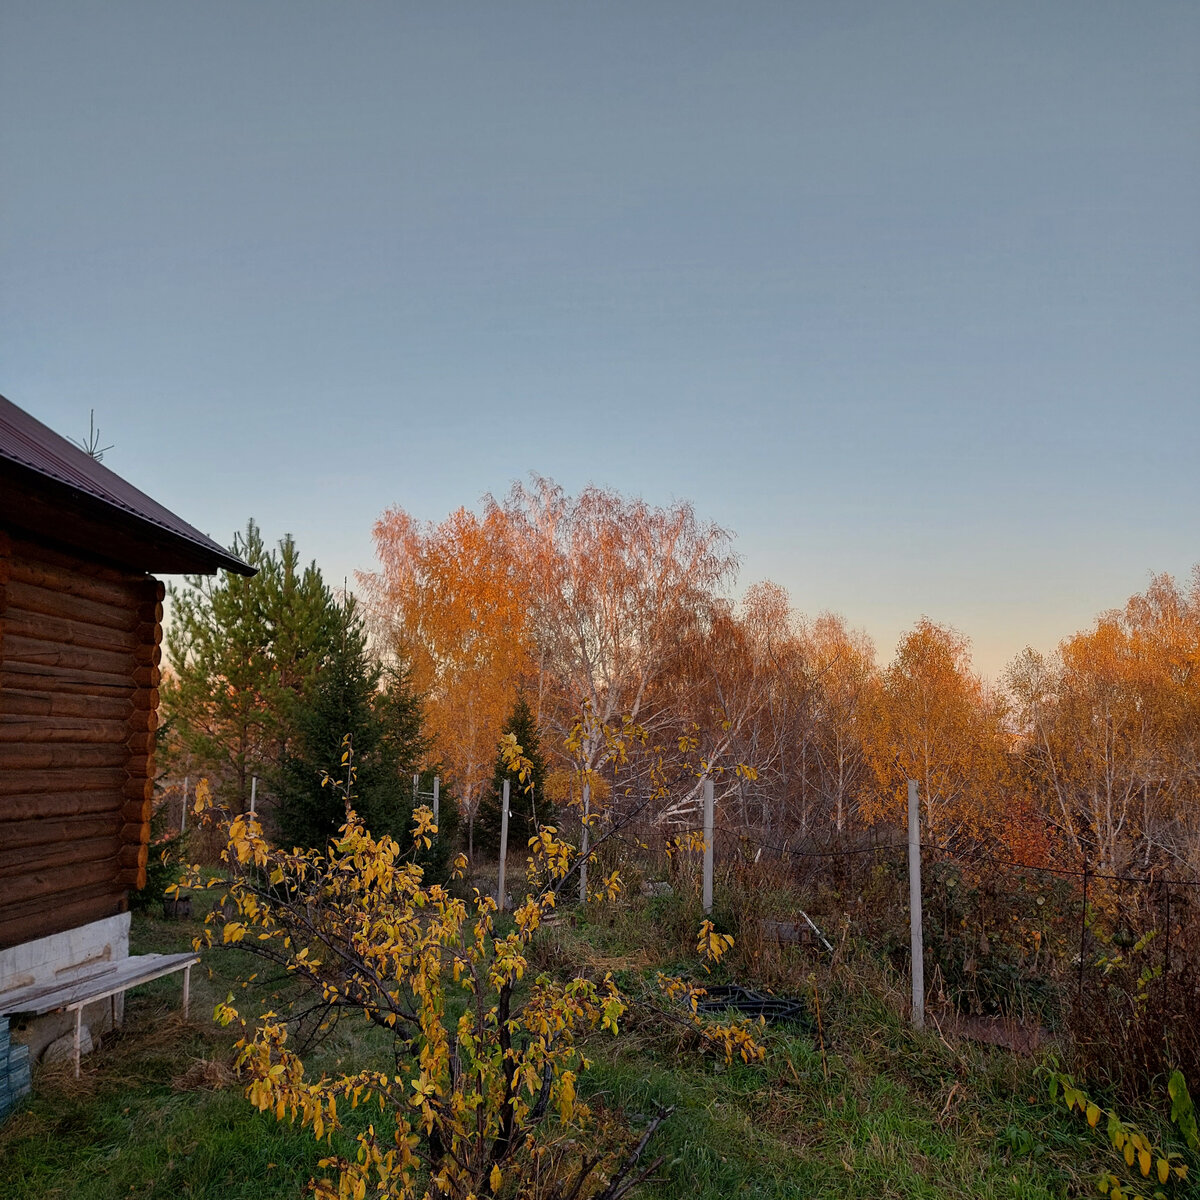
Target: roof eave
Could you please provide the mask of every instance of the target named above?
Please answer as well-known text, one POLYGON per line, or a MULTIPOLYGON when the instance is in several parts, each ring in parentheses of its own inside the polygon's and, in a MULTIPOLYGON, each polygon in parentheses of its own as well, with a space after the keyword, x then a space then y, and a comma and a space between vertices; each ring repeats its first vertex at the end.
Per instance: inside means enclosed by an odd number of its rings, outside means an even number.
POLYGON ((222 569, 244 576, 254 576, 258 570, 208 539, 199 543, 22 463, 9 459, 0 478, 0 512, 6 525, 118 566, 155 574, 213 574, 222 569))

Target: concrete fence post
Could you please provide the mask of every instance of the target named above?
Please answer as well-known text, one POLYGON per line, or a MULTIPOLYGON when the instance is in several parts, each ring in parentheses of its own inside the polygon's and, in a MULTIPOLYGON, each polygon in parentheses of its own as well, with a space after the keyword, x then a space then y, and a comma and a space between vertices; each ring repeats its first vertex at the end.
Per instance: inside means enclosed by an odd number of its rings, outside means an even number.
POLYGON ((506 778, 503 782, 499 858, 498 871, 497 904, 499 910, 504 911, 506 907, 506 864, 508 844, 509 811, 510 803, 510 781, 506 778))
POLYGON ((917 780, 908 779, 908 854, 909 876, 912 1009, 912 1026, 919 1031, 924 1028, 925 1002, 923 955, 919 798, 917 780))
POLYGON ((590 787, 586 782, 583 786, 582 797, 583 801, 582 820, 580 875, 579 896, 580 903, 585 903, 587 895, 589 832, 588 818, 590 814, 590 787))
POLYGON ((711 914, 713 906, 714 844, 714 787, 712 778, 706 776, 703 781, 703 836, 704 840, 702 898, 704 914, 711 914))

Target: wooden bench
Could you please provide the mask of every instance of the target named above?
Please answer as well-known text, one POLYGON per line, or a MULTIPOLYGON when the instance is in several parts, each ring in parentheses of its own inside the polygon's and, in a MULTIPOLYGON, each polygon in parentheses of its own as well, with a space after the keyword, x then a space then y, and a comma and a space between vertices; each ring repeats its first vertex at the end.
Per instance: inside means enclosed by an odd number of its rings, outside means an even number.
POLYGON ((198 953, 132 955, 86 976, 61 984, 32 986, 0 994, 0 1016, 11 1015, 39 1016, 58 1011, 74 1012, 73 1058, 75 1078, 80 1076, 82 1010, 85 1006, 108 998, 112 1003, 114 1022, 116 997, 130 988, 170 974, 183 971, 182 1010, 185 1020, 188 1013, 191 967, 200 961, 198 953))

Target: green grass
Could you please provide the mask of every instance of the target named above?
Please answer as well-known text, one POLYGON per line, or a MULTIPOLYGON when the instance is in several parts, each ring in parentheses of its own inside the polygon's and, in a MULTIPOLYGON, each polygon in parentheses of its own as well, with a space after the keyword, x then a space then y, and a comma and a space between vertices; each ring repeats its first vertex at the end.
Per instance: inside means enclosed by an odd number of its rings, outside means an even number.
MULTIPOLYGON (((812 999, 814 985, 821 999, 821 1037, 782 1027, 766 1032, 767 1058, 763 1065, 725 1065, 632 1013, 624 1039, 590 1039, 595 1062, 586 1084, 637 1122, 659 1105, 677 1108, 657 1136, 653 1153, 666 1155, 660 1182, 646 1193, 666 1200, 717 1197, 969 1197, 1022 1200, 1093 1194, 1092 1182, 1111 1156, 1102 1133, 1050 1103, 1036 1063, 997 1049, 912 1031, 900 1013, 901 994, 879 965, 866 960, 832 969, 822 959, 797 948, 760 950, 770 961, 761 963, 776 991, 812 999)), ((573 929, 556 930, 549 960, 591 959, 593 968, 611 969, 628 995, 649 991, 658 969, 678 970, 689 961, 689 942, 700 919, 683 897, 637 902, 617 921, 597 911, 573 929)), ((753 982, 753 964, 739 962, 739 981, 753 982)))
MULTIPOLYGON (((0 1127, 0 1200, 114 1200, 118 1197, 163 1200, 185 1197, 261 1200, 302 1195, 321 1155, 310 1133, 253 1110, 229 1074, 225 1085, 214 1090, 185 1076, 207 1062, 231 1066, 236 1033, 213 1024, 212 1007, 231 992, 247 998, 247 1011, 263 996, 264 964, 235 948, 214 948, 192 972, 191 1021, 184 1023, 180 1013, 180 976, 158 979, 127 995, 124 1027, 104 1036, 101 1048, 83 1060, 82 1079, 75 1081, 69 1063, 35 1068, 33 1096, 0 1127), (257 970, 260 978, 244 989, 241 983, 257 970)), ((372 1027, 343 1022, 309 1063, 317 1071, 385 1062, 388 1038, 372 1027)), ((131 953, 189 950, 200 922, 168 922, 140 915, 133 918, 131 953)))
POLYGON ((250 1197, 298 1195, 313 1169, 311 1137, 255 1113, 236 1090, 184 1090, 172 1083, 194 1063, 205 1060, 229 1061, 230 1040, 205 1027, 213 1004, 207 980, 193 986, 196 1022, 184 1025, 178 1013, 178 979, 149 985, 127 998, 125 1027, 115 1035, 106 1035, 102 1048, 85 1060, 82 1080, 75 1081, 68 1063, 35 1070, 33 1098, 0 1129, 0 1197, 39 1197, 49 1200, 105 1200, 117 1197, 250 1197))
MULTIPOLYGON (((648 1009, 634 1005, 622 1037, 594 1034, 586 1046, 594 1065, 582 1081, 585 1092, 641 1127, 660 1104, 676 1110, 657 1135, 647 1156, 666 1155, 657 1180, 641 1189, 642 1200, 814 1197, 977 1197, 981 1200, 1033 1200, 1090 1194, 1092 1180, 1109 1153, 1100 1134, 1049 1103, 1034 1065, 998 1050, 913 1033, 902 1020, 887 976, 867 962, 832 970, 816 959, 791 951, 768 965, 776 990, 821 997, 824 1056, 816 1039, 794 1028, 767 1031, 765 1064, 725 1066, 648 1009)), ((63 1065, 36 1070, 33 1097, 0 1128, 0 1200, 115 1200, 119 1197, 271 1200, 301 1195, 322 1153, 308 1133, 253 1111, 234 1082, 212 1091, 178 1082, 197 1062, 230 1062, 234 1035, 211 1024, 212 1005, 231 991, 243 993, 248 1011, 271 989, 265 974, 243 991, 238 981, 264 966, 237 949, 208 950, 193 977, 192 1021, 179 1018, 179 977, 156 981, 129 996, 125 1026, 85 1061, 81 1082, 63 1065)), ((540 969, 612 971, 631 995, 646 992, 662 964, 687 965, 690 915, 657 903, 634 905, 614 919, 586 913, 577 925, 548 930, 535 952, 540 969)), ((388 1061, 388 1037, 358 1022, 344 1022, 308 1063, 318 1073, 388 1061)), ((186 949, 196 925, 137 917, 133 951, 186 949)))
POLYGON ((656 1152, 667 1156, 655 1197, 738 1196, 1056 1197, 1066 1194, 1090 1156, 1069 1119, 1018 1093, 1033 1081, 1012 1078, 1008 1066, 923 1045, 891 1053, 879 1044, 880 1027, 867 1028, 880 1014, 858 1013, 853 1027, 830 1031, 825 1061, 808 1037, 769 1031, 765 1064, 727 1066, 689 1046, 647 1054, 630 1047, 596 1045, 596 1063, 588 1084, 630 1115, 651 1112, 655 1104, 677 1109, 659 1133, 656 1152), (1037 1141, 1041 1154, 1012 1159, 995 1136, 1010 1124, 1053 1133, 1037 1141))
POLYGON ((961 1086, 942 1117, 939 1088, 925 1080, 878 1072, 861 1053, 828 1053, 826 1081, 819 1052, 805 1039, 771 1033, 765 1065, 729 1067, 685 1052, 655 1064, 616 1049, 598 1059, 589 1083, 628 1114, 650 1112, 654 1104, 676 1106, 676 1111, 661 1131, 656 1151, 667 1155, 663 1182, 653 1193, 660 1197, 757 1196, 1051 1197, 1065 1194, 1083 1150, 1067 1121, 1023 1099, 993 1095, 985 1067, 965 1092, 961 1086), (1034 1128, 1050 1120, 1058 1137, 1057 1153, 1011 1161, 996 1138, 1000 1119, 1006 1125, 1023 1122, 1034 1128))

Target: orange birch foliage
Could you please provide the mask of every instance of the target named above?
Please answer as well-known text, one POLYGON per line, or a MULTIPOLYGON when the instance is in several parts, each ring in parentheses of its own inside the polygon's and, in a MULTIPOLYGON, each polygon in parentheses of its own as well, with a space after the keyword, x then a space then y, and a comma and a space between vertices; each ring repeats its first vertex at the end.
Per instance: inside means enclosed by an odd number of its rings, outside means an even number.
POLYGON ((357 576, 369 599, 376 631, 399 658, 411 666, 414 686, 425 695, 427 721, 437 757, 445 763, 471 826, 482 791, 491 777, 498 739, 516 687, 533 672, 534 662, 524 578, 511 553, 505 515, 494 505, 489 505, 481 518, 461 508, 438 525, 420 524, 398 507, 385 512, 373 530, 381 571, 357 576))
MULTIPOLYGON (((735 563, 726 531, 700 521, 687 502, 660 509, 593 486, 571 498, 552 480, 535 476, 530 486, 515 485, 503 506, 519 561, 530 581, 531 633, 536 644, 544 716, 564 739, 582 710, 591 712, 596 731, 624 720, 645 724, 647 700, 677 657, 683 637, 711 608, 718 590, 731 577, 735 563)), ((606 759, 606 743, 598 733, 586 736, 580 750, 587 771, 597 770, 606 759)))
MULTIPOLYGON (((781 749, 768 716, 774 674, 771 662, 772 634, 778 642, 788 637, 789 612, 785 593, 773 584, 752 589, 738 609, 727 603, 715 603, 707 621, 692 630, 681 646, 675 669, 656 694, 656 701, 678 717, 675 736, 680 746, 694 746, 700 758, 698 775, 657 814, 658 821, 676 821, 700 812, 704 775, 713 777, 716 804, 722 812, 734 805, 743 824, 749 819, 748 804, 752 796, 761 800, 763 793, 753 786, 761 774, 775 767, 781 749)), ((761 823, 770 825, 770 808, 759 803, 757 815, 761 823)))
POLYGON ((768 580, 748 587, 732 619, 727 622, 725 639, 715 637, 711 667, 712 697, 709 705, 713 761, 733 769, 726 777, 726 789, 736 797, 743 822, 755 818, 768 830, 778 827, 784 815, 781 802, 785 799, 786 759, 794 730, 793 707, 786 686, 780 686, 790 665, 795 661, 799 648, 794 616, 786 590, 768 580))
POLYGON ((823 806, 839 835, 855 816, 870 773, 865 744, 870 716, 877 704, 880 681, 872 641, 862 632, 848 629, 842 617, 827 613, 821 615, 806 632, 803 651, 811 674, 813 718, 810 742, 814 764, 813 778, 823 806))
POLYGON ((896 659, 885 672, 872 718, 867 748, 877 786, 864 800, 861 811, 868 820, 901 820, 906 810, 906 779, 915 778, 920 786, 924 835, 945 845, 964 837, 977 839, 1001 827, 1006 799, 1007 765, 1003 704, 985 690, 980 679, 971 672, 967 638, 924 617, 900 643, 896 659))
POLYGON ((400 509, 388 510, 374 528, 381 571, 361 576, 381 641, 411 665, 414 684, 425 693, 430 730, 471 820, 491 770, 501 726, 517 685, 535 683, 538 724, 558 737, 545 748, 563 758, 581 758, 583 774, 590 779, 613 758, 603 731, 636 722, 656 734, 678 725, 680 712, 666 712, 655 693, 674 672, 678 676, 683 649, 721 617, 720 589, 731 579, 736 563, 726 531, 698 519, 689 503, 660 508, 592 486, 572 497, 553 481, 535 476, 528 486, 516 484, 503 504, 486 497, 481 517, 461 509, 438 525, 420 525, 400 509), (575 732, 580 712, 586 714, 581 742, 575 732))
POLYGON ((1119 845, 1133 830, 1129 826, 1136 818, 1142 772, 1152 751, 1149 725, 1151 714, 1140 705, 1136 677, 1137 669, 1129 639, 1116 614, 1101 618, 1093 631, 1066 640, 1060 650, 1063 667, 1059 705, 1060 729, 1065 736, 1060 755, 1075 777, 1074 799, 1086 814, 1091 840, 1103 866, 1114 867, 1119 861, 1119 845))
POLYGON ((1132 597, 1124 609, 1102 614, 1092 629, 1065 639, 1052 660, 1027 650, 1010 669, 1007 681, 1016 701, 1025 770, 1031 789, 1045 796, 1057 825, 1077 861, 1089 859, 1100 869, 1125 869, 1137 858, 1143 867, 1162 854, 1197 865, 1200 860, 1200 825, 1196 802, 1200 794, 1195 764, 1200 750, 1200 571, 1186 594, 1167 576, 1155 577, 1146 593, 1132 597))
POLYGON ((741 601, 741 619, 753 650, 751 658, 760 699, 753 724, 747 722, 739 741, 738 758, 753 767, 758 775, 751 789, 743 777, 739 782, 739 793, 752 790, 759 798, 758 815, 768 834, 786 829, 797 806, 792 802, 798 792, 800 824, 805 822, 804 786, 807 746, 810 733, 810 682, 801 627, 785 589, 769 581, 750 586, 741 601))
POLYGON ((1146 725, 1129 685, 1128 643, 1113 614, 1099 620, 1094 630, 1064 640, 1054 661, 1028 651, 1009 672, 1009 683, 1021 713, 1026 774, 1032 791, 1044 799, 1077 864, 1093 858, 1106 868, 1126 864, 1123 848, 1133 835, 1132 821, 1139 801, 1138 761, 1145 757, 1146 725))
POLYGON ((1186 593, 1167 574, 1155 577, 1147 591, 1130 599, 1123 615, 1138 666, 1142 708, 1150 713, 1149 728, 1152 746, 1144 765, 1143 808, 1139 824, 1146 862, 1154 852, 1163 852, 1200 868, 1200 695, 1200 567, 1195 567, 1186 593))

